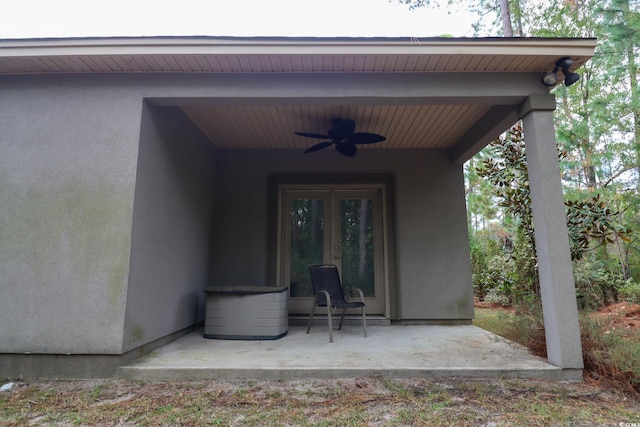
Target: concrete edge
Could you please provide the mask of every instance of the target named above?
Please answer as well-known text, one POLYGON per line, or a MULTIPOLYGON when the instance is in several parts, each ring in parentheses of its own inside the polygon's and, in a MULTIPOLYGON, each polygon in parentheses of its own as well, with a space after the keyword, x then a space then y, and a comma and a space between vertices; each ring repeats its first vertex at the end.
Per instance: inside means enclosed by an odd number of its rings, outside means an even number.
POLYGON ((565 370, 555 367, 551 367, 543 369, 495 369, 471 368, 431 368, 427 369, 417 368, 381 369, 334 368, 330 369, 304 368, 287 369, 275 368, 247 369, 171 368, 144 368, 120 367, 118 373, 120 379, 151 382, 170 381, 225 380, 247 379, 272 381, 287 380, 341 378, 375 376, 390 378, 511 378, 565 381, 582 381, 582 370, 565 370))

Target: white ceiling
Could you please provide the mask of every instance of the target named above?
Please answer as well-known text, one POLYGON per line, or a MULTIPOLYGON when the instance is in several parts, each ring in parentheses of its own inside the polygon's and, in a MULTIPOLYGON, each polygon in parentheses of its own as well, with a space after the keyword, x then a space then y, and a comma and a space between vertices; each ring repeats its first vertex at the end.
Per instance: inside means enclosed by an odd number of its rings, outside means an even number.
POLYGON ((375 148, 446 148, 452 146, 488 109, 491 105, 357 105, 323 106, 293 105, 282 106, 245 105, 241 106, 213 106, 183 107, 183 110, 211 141, 217 148, 263 148, 304 149, 320 141, 295 135, 293 131, 325 134, 332 127, 331 118, 353 119, 356 123, 356 132, 370 132, 384 135, 388 140, 376 144, 359 146, 360 149, 375 148))

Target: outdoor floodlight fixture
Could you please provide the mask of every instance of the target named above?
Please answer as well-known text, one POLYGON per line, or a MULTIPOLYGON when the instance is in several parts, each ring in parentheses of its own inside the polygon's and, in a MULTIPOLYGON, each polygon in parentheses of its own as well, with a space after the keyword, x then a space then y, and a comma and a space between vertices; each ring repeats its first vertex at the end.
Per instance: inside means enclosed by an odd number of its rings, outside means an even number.
POLYGON ((555 64, 556 65, 552 72, 545 74, 542 78, 542 83, 548 86, 554 86, 558 81, 558 70, 561 69, 564 76, 564 82, 566 86, 570 86, 576 82, 580 79, 580 75, 569 70, 570 66, 575 62, 571 58, 567 57, 560 58, 555 64))

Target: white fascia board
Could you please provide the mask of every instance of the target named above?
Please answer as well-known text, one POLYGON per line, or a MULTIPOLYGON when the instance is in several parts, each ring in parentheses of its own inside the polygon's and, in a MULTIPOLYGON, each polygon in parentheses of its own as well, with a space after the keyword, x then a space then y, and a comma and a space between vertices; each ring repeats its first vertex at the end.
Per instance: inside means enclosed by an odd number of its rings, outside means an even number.
POLYGON ((403 39, 365 38, 344 39, 340 38, 222 38, 197 37, 151 37, 147 38, 101 38, 0 40, 0 57, 28 57, 126 55, 219 55, 223 54, 246 55, 375 55, 450 55, 551 56, 592 57, 596 44, 596 39, 514 38, 433 38, 425 39, 407 38, 403 39))

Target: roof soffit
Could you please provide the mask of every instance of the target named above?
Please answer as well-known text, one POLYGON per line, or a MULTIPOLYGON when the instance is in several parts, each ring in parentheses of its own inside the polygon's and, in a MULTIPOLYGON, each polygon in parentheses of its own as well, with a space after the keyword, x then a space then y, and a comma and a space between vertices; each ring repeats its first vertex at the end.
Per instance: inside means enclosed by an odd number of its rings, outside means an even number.
POLYGON ((592 56, 595 45, 595 39, 483 38, 431 38, 427 39, 341 38, 160 38, 55 39, 0 41, 0 73, 9 74, 35 73, 142 72, 396 72, 545 72, 560 56, 572 56, 576 69, 592 56))

